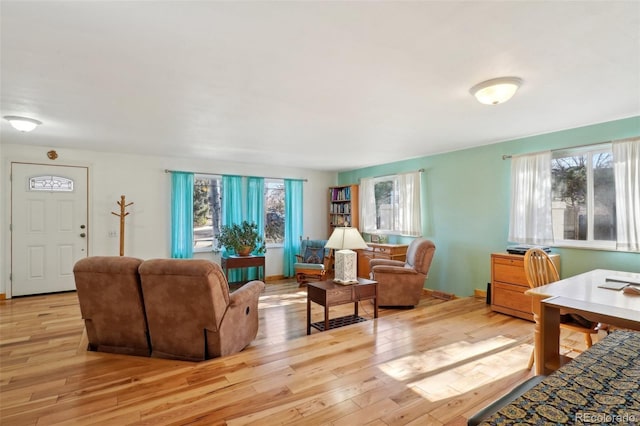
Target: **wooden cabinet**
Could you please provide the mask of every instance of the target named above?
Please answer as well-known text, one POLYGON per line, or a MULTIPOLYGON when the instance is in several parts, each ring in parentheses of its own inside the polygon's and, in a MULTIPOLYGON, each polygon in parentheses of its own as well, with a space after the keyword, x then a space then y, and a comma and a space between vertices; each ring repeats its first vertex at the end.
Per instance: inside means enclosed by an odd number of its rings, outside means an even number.
POLYGON ((404 244, 389 244, 367 243, 368 247, 367 249, 358 250, 358 277, 369 278, 370 270, 369 263, 372 258, 381 259, 396 260, 404 262, 406 260, 406 256, 408 245, 404 244))
MULTIPOLYGON (((491 256, 491 306, 492 310, 528 320, 533 321, 531 297, 523 293, 530 288, 526 279, 524 268, 524 256, 515 254, 503 253, 493 253, 491 256)), ((549 254, 558 271, 560 271, 560 256, 557 254, 549 254)))
POLYGON ((359 204, 358 191, 358 185, 348 185, 344 186, 329 187, 329 236, 332 233, 334 228, 338 226, 347 226, 359 228, 359 215, 358 208, 359 204))

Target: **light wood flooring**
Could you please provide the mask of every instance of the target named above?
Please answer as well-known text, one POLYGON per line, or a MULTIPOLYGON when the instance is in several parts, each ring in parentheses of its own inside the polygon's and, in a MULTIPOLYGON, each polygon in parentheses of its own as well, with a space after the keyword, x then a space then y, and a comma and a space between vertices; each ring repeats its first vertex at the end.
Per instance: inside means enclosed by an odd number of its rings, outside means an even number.
MULTIPOLYGON (((381 309, 379 319, 306 336, 306 290, 293 283, 269 283, 260 300, 260 333, 252 345, 239 354, 199 363, 89 352, 83 346, 83 325, 75 292, 18 298, 0 302, 0 425, 236 425, 247 424, 270 425, 289 424, 312 425, 464 425, 469 416, 532 374, 526 367, 532 348, 533 323, 492 312, 483 299, 467 298, 445 301, 425 296, 417 308, 409 310, 381 309)), ((353 304, 331 308, 331 317, 352 313, 353 304)), ((373 306, 366 301, 360 307, 360 315, 372 318, 373 306)), ((314 322, 322 318, 322 308, 313 305, 314 322)), ((569 344, 580 346, 582 338, 568 336, 569 344)))

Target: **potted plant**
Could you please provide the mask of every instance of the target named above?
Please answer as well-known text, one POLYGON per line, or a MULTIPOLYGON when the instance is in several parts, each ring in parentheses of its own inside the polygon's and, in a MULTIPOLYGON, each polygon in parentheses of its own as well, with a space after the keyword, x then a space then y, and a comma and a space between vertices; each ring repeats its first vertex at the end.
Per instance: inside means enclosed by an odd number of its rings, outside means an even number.
POLYGON ((228 250, 232 250, 240 256, 247 256, 253 252, 260 254, 264 253, 266 250, 264 239, 259 235, 257 224, 252 222, 244 221, 240 224, 224 225, 221 230, 216 236, 217 240, 218 248, 224 247, 228 250))

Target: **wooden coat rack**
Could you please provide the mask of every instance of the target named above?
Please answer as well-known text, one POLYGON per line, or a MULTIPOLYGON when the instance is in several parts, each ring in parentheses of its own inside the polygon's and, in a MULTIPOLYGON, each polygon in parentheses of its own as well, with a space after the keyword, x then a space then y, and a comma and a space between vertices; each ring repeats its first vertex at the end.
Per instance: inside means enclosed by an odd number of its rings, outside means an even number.
POLYGON ((124 256, 124 248, 125 226, 125 217, 129 215, 129 212, 125 212, 125 208, 130 206, 134 204, 133 202, 126 204, 125 201, 125 195, 121 195, 121 201, 117 202, 120 207, 120 213, 112 212, 112 214, 120 217, 120 256, 124 256))

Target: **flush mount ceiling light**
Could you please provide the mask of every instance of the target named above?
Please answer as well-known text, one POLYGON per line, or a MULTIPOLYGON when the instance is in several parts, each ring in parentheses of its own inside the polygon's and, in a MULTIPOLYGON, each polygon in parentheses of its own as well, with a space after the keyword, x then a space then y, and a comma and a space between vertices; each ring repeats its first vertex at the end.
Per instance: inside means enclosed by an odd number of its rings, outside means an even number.
POLYGON ((470 93, 475 96, 477 100, 481 103, 489 105, 496 105, 508 101, 515 93, 521 85, 523 81, 517 77, 501 77, 482 82, 474 86, 470 89, 470 93))
POLYGON ((34 119, 18 116, 4 116, 5 119, 16 129, 23 132, 29 132, 35 129, 37 126, 43 123, 39 121, 34 119))

